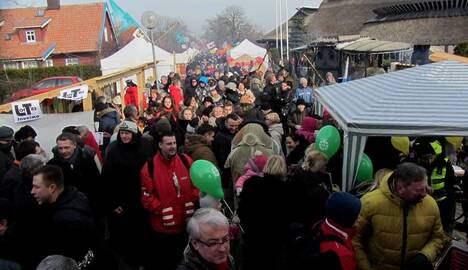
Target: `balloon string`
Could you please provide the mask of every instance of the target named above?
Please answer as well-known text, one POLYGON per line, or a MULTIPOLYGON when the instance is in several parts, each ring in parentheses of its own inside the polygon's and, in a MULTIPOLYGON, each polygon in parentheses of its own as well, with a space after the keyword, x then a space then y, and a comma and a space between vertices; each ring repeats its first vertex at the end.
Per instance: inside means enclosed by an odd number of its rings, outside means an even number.
MULTIPOLYGON (((223 204, 224 204, 230 213, 233 218, 235 214, 234 213, 228 204, 225 200, 226 199, 222 199, 223 204)), ((236 225, 238 225, 240 229, 243 234, 245 233, 240 223, 238 224, 236 225)))

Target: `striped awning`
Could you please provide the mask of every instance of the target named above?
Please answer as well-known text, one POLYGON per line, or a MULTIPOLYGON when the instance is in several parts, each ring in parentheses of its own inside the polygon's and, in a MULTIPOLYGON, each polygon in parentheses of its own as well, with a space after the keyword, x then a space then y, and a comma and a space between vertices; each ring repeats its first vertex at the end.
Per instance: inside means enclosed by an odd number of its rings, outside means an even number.
POLYGON ((447 61, 426 65, 340 84, 323 87, 315 91, 316 98, 340 123, 343 129, 350 132, 367 135, 392 135, 415 136, 433 135, 450 136, 468 136, 468 64, 452 61, 447 61))
POLYGON ((363 148, 362 144, 368 136, 468 136, 468 64, 452 61, 446 61, 412 68, 344 83, 323 87, 316 90, 315 95, 318 102, 337 120, 339 125, 344 130, 345 168, 343 172, 343 181, 348 188, 352 186, 357 165, 361 156, 363 148), (351 161, 347 158, 353 157, 351 161))

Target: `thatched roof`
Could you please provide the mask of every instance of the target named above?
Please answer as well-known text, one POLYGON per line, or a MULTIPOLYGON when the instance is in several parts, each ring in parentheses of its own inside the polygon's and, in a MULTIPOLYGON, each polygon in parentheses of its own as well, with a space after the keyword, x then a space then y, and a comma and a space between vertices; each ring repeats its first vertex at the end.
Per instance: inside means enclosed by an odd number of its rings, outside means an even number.
POLYGON ((324 0, 321 4, 318 11, 307 18, 308 28, 308 34, 314 39, 324 36, 354 35, 358 35, 364 23, 375 15, 372 10, 382 5, 381 2, 386 2, 386 0, 371 0, 367 1, 361 0, 324 0))
MULTIPOLYGON (((309 35, 313 38, 324 36, 349 35, 360 34, 383 40, 411 43, 417 45, 451 45, 468 41, 468 17, 463 13, 454 13, 450 15, 452 17, 438 17, 409 19, 401 15, 399 20, 387 21, 381 21, 375 20, 377 15, 374 11, 382 11, 382 8, 402 4, 420 2, 427 2, 427 0, 344 0, 324 0, 320 6, 319 11, 307 18, 309 35)), ((430 17, 432 13, 428 12, 427 16, 430 17)))
POLYGON ((453 45, 468 41, 468 16, 459 16, 457 17, 426 18, 395 21, 367 24, 362 28, 361 33, 379 39, 383 39, 391 41, 397 41, 410 43, 416 45, 453 45))

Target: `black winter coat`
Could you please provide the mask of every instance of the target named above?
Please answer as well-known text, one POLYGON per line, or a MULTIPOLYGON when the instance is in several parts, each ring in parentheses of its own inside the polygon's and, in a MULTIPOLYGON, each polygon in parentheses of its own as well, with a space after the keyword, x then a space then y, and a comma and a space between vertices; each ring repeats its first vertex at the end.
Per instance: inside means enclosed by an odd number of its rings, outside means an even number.
POLYGON ((224 165, 231 150, 231 144, 233 137, 234 139, 234 134, 230 133, 225 126, 224 122, 222 123, 221 123, 223 127, 216 133, 213 143, 213 150, 216 158, 220 167, 220 168, 224 168, 224 165))
POLYGON ((40 208, 42 219, 36 223, 36 234, 41 242, 41 248, 36 249, 37 254, 43 258, 52 254, 61 254, 65 256, 70 257, 79 262, 83 260, 84 256, 89 249, 96 250, 97 242, 97 238, 96 229, 89 203, 85 195, 73 187, 66 187, 54 203, 41 205, 40 208))
POLYGON ((305 171, 302 168, 297 170, 291 179, 290 199, 293 205, 291 209, 292 221, 301 224, 307 228, 309 228, 317 222, 325 217, 325 210, 326 202, 330 194, 331 187, 329 174, 316 173, 305 171))
POLYGON ((258 176, 254 176, 247 180, 244 184, 240 199, 238 212, 245 234, 246 264, 246 269, 276 269, 279 263, 280 253, 287 235, 289 222, 289 204, 287 196, 289 187, 287 183, 276 177, 267 174, 263 177, 258 176))
POLYGON ((141 169, 145 163, 153 154, 153 150, 148 141, 138 134, 134 141, 128 144, 124 144, 118 135, 118 139, 109 145, 109 149, 102 171, 102 176, 106 190, 106 204, 107 214, 119 206, 123 208, 126 217, 130 219, 130 223, 132 217, 141 218, 141 214, 145 212, 140 201, 141 190, 140 177, 140 173, 141 169))
POLYGON ((77 147, 72 157, 67 160, 57 157, 52 158, 48 163, 48 165, 56 165, 62 169, 64 177, 65 186, 73 186, 86 195, 89 200, 92 210, 95 215, 102 214, 102 193, 103 185, 101 179, 100 174, 94 159, 94 155, 77 147))

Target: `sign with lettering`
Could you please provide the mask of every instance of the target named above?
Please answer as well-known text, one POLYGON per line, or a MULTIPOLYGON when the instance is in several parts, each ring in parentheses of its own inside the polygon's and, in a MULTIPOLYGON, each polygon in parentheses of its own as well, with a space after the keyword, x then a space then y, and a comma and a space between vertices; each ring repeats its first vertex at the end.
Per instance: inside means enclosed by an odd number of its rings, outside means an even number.
POLYGON ((42 114, 39 102, 38 100, 28 100, 30 101, 15 102, 11 103, 12 107, 12 110, 15 123, 17 123, 29 121, 36 120, 40 118, 42 114))
POLYGON ((58 97, 59 99, 72 100, 82 100, 86 98, 88 94, 88 85, 82 85, 78 86, 65 89, 60 91, 60 95, 58 97))
POLYGON ((101 146, 102 144, 103 146, 104 139, 103 132, 93 132, 94 137, 97 144, 101 146))

